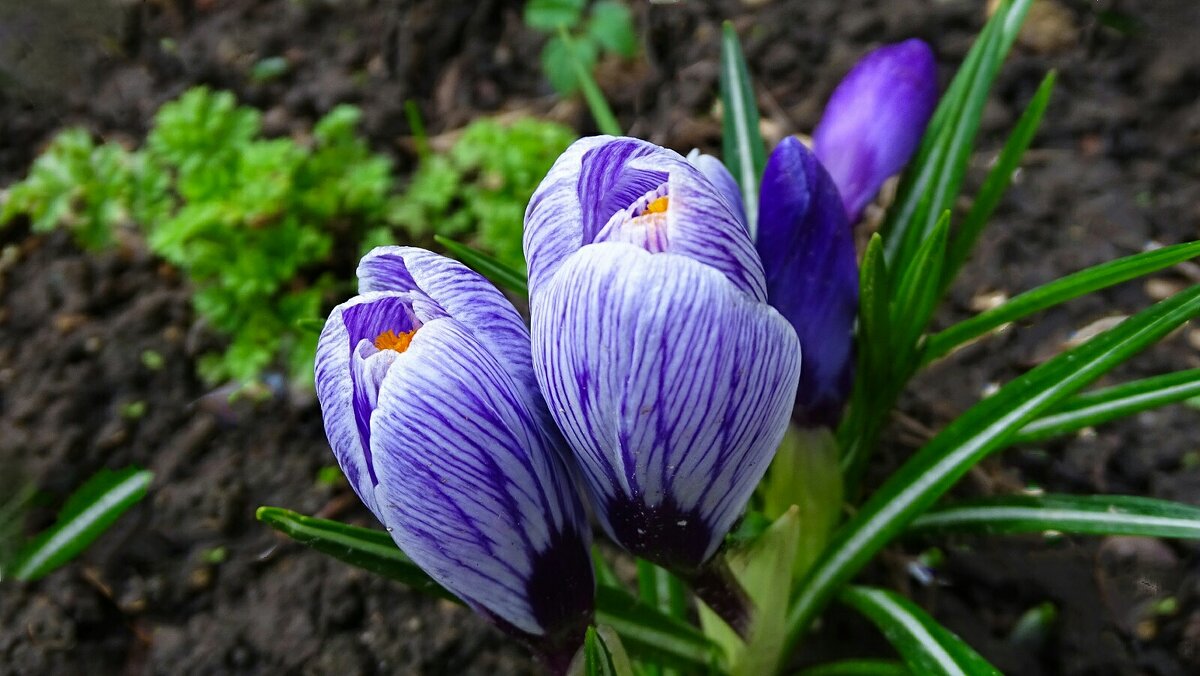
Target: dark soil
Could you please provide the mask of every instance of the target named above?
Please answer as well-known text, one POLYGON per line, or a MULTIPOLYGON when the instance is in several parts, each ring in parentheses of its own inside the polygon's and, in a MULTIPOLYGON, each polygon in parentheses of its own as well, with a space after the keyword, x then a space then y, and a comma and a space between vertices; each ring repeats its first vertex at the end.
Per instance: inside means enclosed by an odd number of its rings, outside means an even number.
MULTIPOLYGON (((100 467, 145 466, 157 474, 149 497, 76 562, 35 584, 7 585, 0 597, 0 674, 192 673, 528 673, 534 666, 522 651, 465 610, 416 594, 280 539, 253 519, 255 506, 269 504, 372 524, 347 487, 319 485, 316 473, 332 461, 311 396, 284 393, 256 407, 231 408, 194 378, 194 359, 213 339, 194 323, 187 287, 134 243, 116 253, 84 255, 63 236, 35 237, 18 225, 0 234, 0 486, 36 485, 42 497, 29 516, 29 533, 47 525, 67 494, 100 467), (157 371, 142 357, 149 349, 165 358, 157 371), (128 415, 135 402, 145 402, 144 416, 128 415)), ((394 155, 403 174, 414 164, 403 101, 416 100, 433 134, 449 132, 480 115, 524 109, 595 131, 581 106, 557 101, 537 71, 540 38, 522 28, 520 2, 272 2, 180 0, 112 4, 0 2, 0 181, 17 180, 56 128, 80 123, 107 137, 137 142, 158 106, 195 83, 227 88, 264 110, 271 133, 298 133, 338 102, 359 104, 374 147, 394 155), (291 70, 280 80, 255 84, 250 66, 271 55, 286 57, 291 70)), ((1200 219, 1200 7, 1191 0, 1058 0, 1058 15, 1040 15, 1006 66, 986 115, 973 180, 978 180, 1046 71, 1058 68, 1059 84, 1035 148, 937 321, 943 325, 969 315, 997 293, 1012 295, 1065 273, 1143 248, 1193 239, 1200 219), (1123 16, 1124 32, 1101 21, 1123 16)), ((1200 548, 1151 540, 1007 538, 912 542, 893 550, 869 573, 877 581, 902 587, 1009 674, 1187 674, 1200 672, 1200 548), (1048 600, 1060 617, 1047 636, 1009 640, 1019 615, 1048 600), (906 572, 912 556, 935 544, 947 555, 934 584, 922 586, 906 572), (1175 611, 1155 616, 1149 606, 1173 596, 1175 611)), ((872 45, 918 35, 934 45, 948 79, 985 17, 979 2, 960 0, 637 3, 645 57, 634 64, 602 63, 600 80, 629 132, 683 150, 720 145, 714 109, 720 20, 731 17, 744 38, 770 137, 811 130, 828 93, 856 58, 872 45)), ((961 494, 1004 492, 1031 483, 1050 491, 1136 493, 1200 504, 1200 461, 1193 440, 1200 424, 1195 410, 1177 407, 1142 415, 1073 439, 1013 450, 989 460, 958 489, 961 494)), ((874 470, 876 481, 926 437, 987 392, 1055 353, 1074 332, 1103 317, 1132 312, 1197 277, 1195 269, 1180 269, 1088 297, 963 351, 917 379, 874 470)), ((803 660, 890 649, 864 622, 835 610, 803 660)), ((1200 334, 1186 328, 1114 375, 1114 380, 1197 366, 1200 334)))

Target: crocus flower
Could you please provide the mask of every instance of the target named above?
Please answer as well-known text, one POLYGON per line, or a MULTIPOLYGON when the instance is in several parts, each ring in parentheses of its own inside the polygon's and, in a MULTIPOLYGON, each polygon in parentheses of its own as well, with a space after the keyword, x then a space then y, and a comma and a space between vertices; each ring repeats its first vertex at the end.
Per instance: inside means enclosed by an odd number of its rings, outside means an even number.
POLYGON ((852 387, 854 352, 853 334, 858 304, 858 272, 852 231, 833 181, 816 157, 796 139, 788 136, 774 149, 767 163, 761 185, 757 245, 765 269, 769 302, 790 321, 798 334, 804 357, 794 416, 802 426, 836 426, 852 387))
MULTIPOLYGON (((852 388, 854 361, 853 333, 858 302, 858 275, 851 227, 888 177, 900 171, 914 152, 936 104, 936 66, 931 49, 916 39, 876 49, 863 58, 837 87, 814 134, 814 151, 810 151, 794 138, 788 136, 771 152, 760 187, 756 248, 763 263, 769 302, 795 327, 805 357, 793 417, 805 427, 835 427, 852 388)), ((729 174, 715 158, 699 155, 707 175, 729 174)))
POLYGON ((514 307, 482 277, 458 263, 417 248, 383 246, 366 255, 358 269, 360 294, 333 310, 321 335, 316 362, 316 384, 329 442, 351 486, 392 535, 402 550, 444 587, 503 628, 534 644, 551 660, 569 659, 592 615, 594 588, 586 516, 570 478, 562 441, 538 392, 531 363, 529 334, 514 307))
POLYGON ((551 412, 575 454, 598 520, 608 534, 629 551, 684 574, 700 569, 717 550, 766 469, 785 431, 799 376, 800 350, 794 329, 769 305, 762 265, 732 197, 679 154, 636 139, 601 136, 579 140, 561 156, 533 196, 526 213, 525 252, 528 260, 535 372, 551 412))
POLYGON ((900 171, 915 151, 936 104, 937 96, 936 63, 930 46, 918 39, 910 39, 900 43, 879 47, 862 58, 835 89, 813 134, 814 152, 831 176, 841 195, 848 220, 854 223, 879 190, 885 180, 900 171))

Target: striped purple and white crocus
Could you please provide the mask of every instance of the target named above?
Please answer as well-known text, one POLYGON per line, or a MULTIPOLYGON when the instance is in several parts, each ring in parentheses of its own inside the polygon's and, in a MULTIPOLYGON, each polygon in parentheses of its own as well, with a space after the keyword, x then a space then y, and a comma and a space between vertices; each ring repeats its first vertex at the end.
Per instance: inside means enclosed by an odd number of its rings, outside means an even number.
POLYGON ((437 581, 481 614, 535 647, 555 670, 562 670, 580 641, 593 613, 594 583, 589 551, 590 529, 566 463, 570 460, 534 380, 528 329, 509 301, 485 279, 459 263, 418 248, 382 246, 363 258, 358 269, 360 294, 333 310, 321 335, 316 362, 316 387, 330 444, 350 484, 406 554, 437 581))
POLYGON ((697 574, 715 554, 765 471, 786 429, 800 371, 800 345, 789 322, 768 304, 763 266, 742 218, 735 184, 721 166, 694 165, 677 153, 640 140, 602 136, 578 140, 557 161, 532 198, 526 213, 525 250, 529 271, 534 368, 550 409, 575 455, 598 520, 610 537, 629 551, 688 577, 697 574), (712 181, 705 173, 718 167, 725 174, 712 181))

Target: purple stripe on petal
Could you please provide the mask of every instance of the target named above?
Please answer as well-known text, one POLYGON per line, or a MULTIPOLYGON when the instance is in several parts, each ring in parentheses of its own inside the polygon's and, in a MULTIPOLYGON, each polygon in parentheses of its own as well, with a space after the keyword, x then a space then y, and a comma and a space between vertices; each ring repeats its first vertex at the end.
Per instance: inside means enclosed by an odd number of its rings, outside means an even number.
POLYGON ((553 273, 561 261, 585 243, 583 217, 578 188, 583 158, 590 150, 613 141, 616 137, 606 136, 584 137, 573 143, 558 159, 533 194, 525 212, 523 243, 527 264, 529 288, 532 296, 553 273))
POLYGON ((437 581, 476 608, 518 633, 541 638, 556 632, 580 633, 591 617, 593 583, 585 515, 558 448, 562 442, 556 430, 541 423, 545 413, 528 409, 530 398, 521 381, 513 378, 469 326, 448 317, 425 324, 408 350, 386 374, 371 423, 371 447, 379 480, 376 499, 397 544, 437 581))
POLYGON ((582 160, 577 189, 582 215, 582 241, 589 244, 614 214, 623 210, 639 198, 667 181, 666 167, 659 166, 658 161, 644 162, 638 167, 634 161, 640 158, 661 154, 662 148, 638 139, 621 137, 587 150, 582 160))
POLYGON ((386 290, 419 292, 472 331, 513 377, 524 382, 526 391, 536 392, 529 349, 529 334, 524 321, 506 297, 485 278, 457 261, 414 247, 389 246, 376 248, 366 255, 359 264, 357 272, 361 292, 386 290))
POLYGON ((699 171, 689 164, 675 167, 670 173, 669 190, 671 202, 667 212, 669 227, 670 252, 691 258, 721 272, 739 289, 755 300, 766 301, 766 291, 762 265, 743 222, 738 220, 721 194, 699 171))
POLYGON ((915 151, 936 105, 937 97, 937 74, 935 58, 929 46, 921 40, 912 39, 899 43, 880 47, 864 56, 835 89, 813 134, 814 151, 832 177, 842 197, 848 219, 853 223, 857 221, 863 209, 874 197, 885 180, 901 170, 915 151))
POLYGON ((551 411, 572 448, 602 525, 612 537, 638 555, 681 568, 696 567, 711 557, 742 510, 783 435, 794 399, 800 364, 799 344, 790 325, 773 309, 742 292, 717 270, 674 253, 653 254, 628 244, 609 242, 586 246, 565 261, 532 311, 534 366, 551 411), (660 534, 659 544, 637 538, 638 530, 660 534), (685 540, 690 544, 669 550, 658 545, 685 540))
POLYGON ((628 241, 656 251, 665 250, 691 257, 724 273, 735 285, 756 299, 766 298, 761 268, 746 230, 744 218, 725 185, 713 185, 704 172, 673 151, 633 138, 595 137, 578 141, 562 156, 535 193, 526 212, 525 251, 529 266, 530 295, 533 301, 567 256, 585 245, 600 241, 628 241), (669 185, 666 240, 657 224, 637 219, 636 205, 665 184, 669 185))
POLYGON ((371 343, 384 330, 406 332, 421 322, 413 310, 410 293, 369 293, 356 297, 332 310, 319 340, 315 363, 315 384, 328 438, 337 460, 352 487, 372 512, 380 516, 374 493, 375 477, 372 460, 368 452, 369 422, 373 393, 387 367, 388 355, 377 359, 364 369, 363 359, 377 352, 371 343))
POLYGON ((719 159, 711 155, 700 153, 699 149, 695 149, 687 155, 687 160, 701 172, 720 192, 741 224, 748 229, 744 205, 740 189, 734 177, 719 159))
POLYGON ((838 423, 852 384, 854 352, 853 331, 857 313, 859 280, 852 232, 833 182, 814 155, 793 137, 786 138, 773 150, 765 169, 760 196, 758 249, 766 272, 769 302, 790 322, 797 332, 804 356, 797 398, 796 418, 805 424, 831 426, 838 423))

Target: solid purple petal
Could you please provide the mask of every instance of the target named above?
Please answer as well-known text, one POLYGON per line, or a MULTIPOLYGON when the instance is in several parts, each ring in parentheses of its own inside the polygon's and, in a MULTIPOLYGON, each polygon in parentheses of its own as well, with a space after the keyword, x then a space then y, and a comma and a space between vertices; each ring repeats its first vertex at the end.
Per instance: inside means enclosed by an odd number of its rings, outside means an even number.
POLYGON ((557 446, 562 443, 555 430, 542 427, 541 416, 527 408, 522 382, 513 379, 469 327, 448 318, 427 323, 385 376, 372 422, 371 446, 379 479, 377 499, 386 524, 401 549, 441 584, 480 611, 521 633, 540 637, 558 631, 581 631, 591 615, 593 587, 586 519, 557 446))
POLYGON ((717 268, 746 293, 757 299, 765 296, 761 267, 745 228, 744 219, 727 197, 725 189, 716 185, 678 153, 637 139, 605 137, 578 140, 559 160, 533 196, 526 213, 525 251, 529 266, 530 295, 533 300, 564 259, 582 246, 601 240, 658 243, 655 233, 615 231, 607 227, 615 217, 666 184, 671 190, 666 249, 717 268))
POLYGON ((652 254, 625 243, 600 243, 584 247, 565 262, 532 312, 534 362, 543 393, 577 460, 601 523, 612 538, 636 554, 675 568, 694 568, 712 556, 749 498, 783 435, 795 395, 801 356, 794 331, 776 311, 744 294, 716 270, 676 254, 652 254))
POLYGON ((536 392, 529 349, 529 334, 524 322, 509 300, 485 278, 459 262, 417 247, 387 246, 374 249, 361 259, 357 272, 361 292, 382 291, 411 291, 423 294, 472 331, 514 378, 523 381, 529 391, 536 392))
POLYGON ((850 223, 856 222, 867 204, 872 200, 885 180, 902 169, 916 149, 937 102, 937 75, 936 62, 931 48, 918 38, 880 47, 864 56, 835 89, 813 134, 814 151, 837 185, 850 223))
POLYGON ((694 149, 687 157, 688 161, 699 170, 718 189, 742 224, 748 229, 743 201, 740 189, 734 177, 722 162, 714 156, 700 153, 698 149, 694 149))
POLYGON ((799 338, 804 357, 797 397, 796 417, 804 424, 834 426, 838 422, 852 383, 854 360, 853 332, 857 312, 859 283, 853 235, 832 180, 813 154, 793 137, 787 137, 774 149, 765 168, 760 196, 758 249, 766 272, 769 302, 793 325, 799 338))

